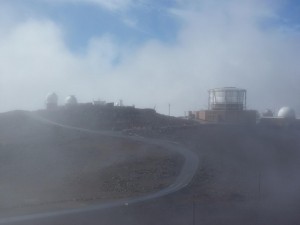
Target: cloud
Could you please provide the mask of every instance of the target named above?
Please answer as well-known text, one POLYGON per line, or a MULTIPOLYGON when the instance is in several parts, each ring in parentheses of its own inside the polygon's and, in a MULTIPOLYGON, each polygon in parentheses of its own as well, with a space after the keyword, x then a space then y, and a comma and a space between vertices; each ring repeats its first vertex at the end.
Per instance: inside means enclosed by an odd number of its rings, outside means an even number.
POLYGON ((124 18, 123 21, 123 23, 132 28, 136 29, 137 28, 137 24, 138 24, 137 20, 136 20, 129 18, 124 18))
MULTIPOLYGON (((87 99, 92 100, 93 97, 98 98, 98 94, 102 93, 101 89, 110 84, 105 80, 110 79, 107 75, 111 71, 112 62, 115 56, 115 46, 111 41, 109 37, 96 38, 91 40, 84 55, 77 55, 71 53, 64 43, 63 34, 59 26, 50 21, 41 21, 29 20, 18 25, 8 34, 0 39, 0 94, 1 110, 22 109, 31 109, 44 107, 44 99, 46 92, 53 91, 57 91, 60 97, 65 97, 70 94, 78 94, 78 98, 83 100, 87 99)), ((62 104, 64 99, 61 99, 62 104)))
POLYGON ((114 11, 119 10, 125 10, 131 7, 134 2, 134 0, 44 0, 42 1, 47 1, 51 3, 64 3, 83 4, 93 4, 97 6, 99 6, 106 9, 114 11))
POLYGON ((131 0, 113 0, 109 1, 105 0, 89 0, 89 2, 97 4, 109 9, 114 10, 122 8, 126 8, 127 7, 134 2, 131 0))
POLYGON ((297 61, 300 57, 300 35, 298 31, 291 29, 287 31, 279 26, 262 26, 263 22, 267 21, 277 16, 277 9, 278 5, 271 7, 259 1, 229 1, 221 4, 210 4, 196 8, 179 7, 170 11, 181 21, 181 28, 178 32, 175 42, 169 43, 154 39, 150 39, 143 44, 136 46, 119 43, 109 34, 98 37, 92 37, 83 53, 75 53, 69 50, 64 40, 64 32, 58 24, 48 20, 29 20, 20 22, 11 26, 8 32, 0 35, 0 110, 4 111, 18 108, 25 109, 35 109, 43 107, 44 96, 51 91, 56 91, 61 99, 70 94, 75 94, 80 101, 90 101, 96 98, 101 98, 110 101, 124 100, 125 104, 134 104, 138 107, 152 107, 156 105, 159 112, 168 113, 168 104, 171 103, 171 115, 182 115, 185 110, 206 108, 207 98, 207 90, 214 87, 227 86, 235 86, 247 89, 249 107, 261 110, 265 108, 277 109, 283 105, 290 105, 300 112, 300 104, 297 97, 300 93, 298 86, 300 82, 300 65, 297 61))

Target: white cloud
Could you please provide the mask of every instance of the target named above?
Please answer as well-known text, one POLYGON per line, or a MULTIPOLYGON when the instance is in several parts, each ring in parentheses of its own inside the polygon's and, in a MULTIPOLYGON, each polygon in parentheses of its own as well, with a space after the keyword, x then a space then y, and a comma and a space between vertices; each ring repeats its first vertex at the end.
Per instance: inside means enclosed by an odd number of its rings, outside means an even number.
POLYGON ((156 105, 159 112, 167 113, 169 102, 173 113, 180 115, 186 110, 206 107, 207 97, 207 89, 222 86, 236 86, 248 89, 248 98, 250 106, 257 109, 272 108, 276 109, 283 105, 290 105, 300 111, 300 104, 297 97, 300 93, 298 86, 300 82, 300 65, 297 61, 300 57, 300 34, 296 31, 283 32, 282 29, 273 28, 263 29, 259 22, 265 18, 269 19, 270 15, 276 16, 276 7, 270 8, 258 2, 250 3, 228 1, 228 4, 207 6, 204 10, 177 9, 176 13, 185 22, 178 34, 176 43, 169 44, 154 40, 149 40, 142 46, 134 48, 117 44, 111 36, 92 37, 84 54, 77 54, 70 52, 63 40, 63 33, 58 25, 50 21, 41 21, 31 20, 13 25, 5 35, 0 34, 0 110, 3 111, 17 108, 32 109, 43 107, 44 96, 50 91, 55 91, 62 97, 73 93, 82 101, 89 101, 98 97, 108 100, 117 100, 121 98, 128 104, 135 104, 140 107, 152 107, 156 105))
POLYGON ((89 1, 92 3, 98 4, 105 7, 109 9, 116 10, 116 9, 125 8, 129 6, 134 1, 130 0, 108 0, 110 1, 104 0, 86 0, 89 1))
POLYGON ((128 18, 124 18, 123 21, 123 23, 132 28, 136 29, 137 27, 138 21, 136 19, 128 18))
POLYGON ((113 11, 120 10, 125 10, 129 8, 134 2, 134 0, 41 0, 43 1, 47 1, 50 3, 68 3, 79 4, 77 3, 84 4, 93 4, 113 11))

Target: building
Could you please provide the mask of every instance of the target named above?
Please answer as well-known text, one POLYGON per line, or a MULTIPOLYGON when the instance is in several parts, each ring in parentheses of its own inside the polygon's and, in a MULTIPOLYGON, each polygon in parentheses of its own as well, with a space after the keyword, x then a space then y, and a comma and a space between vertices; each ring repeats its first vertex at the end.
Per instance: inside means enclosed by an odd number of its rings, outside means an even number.
POLYGON ((296 119, 296 114, 294 110, 294 109, 285 106, 285 107, 280 108, 280 110, 278 112, 278 118, 282 118, 287 120, 291 120, 292 121, 296 119))
POLYGON ((260 119, 259 123, 266 126, 276 127, 295 126, 299 127, 300 126, 299 121, 296 117, 296 113, 295 113, 294 109, 285 106, 285 107, 280 108, 280 109, 278 112, 277 117, 273 115, 268 117, 263 115, 262 116, 260 119))
POLYGON ((123 107, 124 106, 123 101, 121 98, 119 101, 115 103, 115 106, 123 107))
POLYGON ((94 100, 93 103, 93 105, 98 105, 105 106, 106 105, 106 101, 105 101, 98 99, 99 100, 94 100))
POLYGON ((274 114, 272 110, 271 109, 267 109, 263 112, 262 113, 262 117, 268 117, 266 118, 274 117, 274 114))
POLYGON ((65 100, 65 105, 68 106, 73 106, 78 104, 77 99, 74 95, 72 95, 68 96, 65 100))
POLYGON ((201 120, 206 122, 219 123, 249 124, 253 124, 256 123, 257 117, 257 112, 254 110, 247 110, 246 106, 247 100, 247 93, 245 89, 241 89, 233 87, 226 87, 222 88, 209 89, 208 93, 208 110, 203 110, 191 112, 189 114, 191 117, 197 120, 201 120))
POLYGON ((46 109, 48 110, 52 110, 57 108, 58 106, 58 96, 53 92, 54 93, 49 93, 46 98, 46 109))

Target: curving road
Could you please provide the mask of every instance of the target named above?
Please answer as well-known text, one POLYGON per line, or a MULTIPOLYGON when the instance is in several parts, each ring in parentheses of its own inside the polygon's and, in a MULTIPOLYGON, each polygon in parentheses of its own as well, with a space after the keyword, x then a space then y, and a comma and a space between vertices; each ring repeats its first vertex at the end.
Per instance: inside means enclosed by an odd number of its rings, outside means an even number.
POLYGON ((98 135, 105 136, 120 138, 125 138, 130 140, 143 142, 148 144, 155 145, 162 147, 171 151, 176 152, 182 155, 185 159, 184 163, 180 172, 174 183, 167 187, 157 192, 138 197, 126 198, 118 200, 114 200, 110 202, 106 203, 102 203, 89 206, 83 208, 71 209, 66 209, 55 212, 43 213, 35 214, 31 215, 21 216, 10 218, 6 218, 0 219, 0 224, 8 224, 18 222, 50 217, 54 217, 68 214, 72 214, 86 212, 110 208, 124 205, 127 206, 131 204, 137 203, 161 197, 177 191, 183 188, 189 184, 193 177, 198 167, 199 160, 197 155, 185 148, 174 143, 169 142, 155 139, 146 138, 138 136, 127 136, 120 133, 113 132, 107 131, 98 131, 75 127, 70 126, 61 124, 48 120, 37 115, 36 114, 28 113, 29 116, 43 123, 58 126, 67 129, 71 129, 98 135))

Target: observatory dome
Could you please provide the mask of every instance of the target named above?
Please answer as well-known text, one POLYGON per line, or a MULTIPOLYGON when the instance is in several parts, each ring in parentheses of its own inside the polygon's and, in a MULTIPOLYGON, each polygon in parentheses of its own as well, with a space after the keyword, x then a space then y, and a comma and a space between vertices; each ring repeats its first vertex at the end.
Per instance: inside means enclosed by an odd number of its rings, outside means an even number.
POLYGON ((262 113, 263 118, 264 117, 273 117, 274 115, 272 111, 273 110, 267 109, 262 113))
POLYGON ((67 97, 65 101, 65 104, 68 105, 76 105, 77 104, 77 100, 75 96, 73 95, 71 95, 67 97))
POLYGON ((54 93, 49 93, 46 98, 46 103, 49 104, 57 104, 58 100, 58 96, 53 92, 54 93))
POLYGON ((291 119, 295 119, 296 117, 295 112, 292 108, 288 107, 282 107, 279 111, 278 113, 278 117, 283 118, 291 119))

